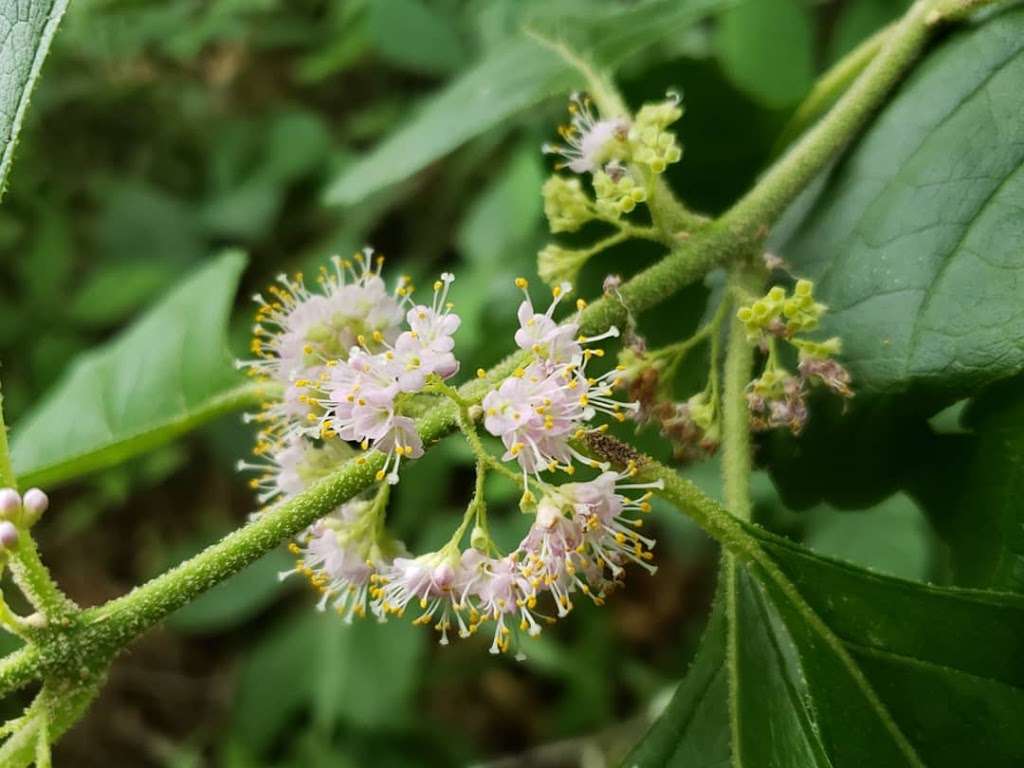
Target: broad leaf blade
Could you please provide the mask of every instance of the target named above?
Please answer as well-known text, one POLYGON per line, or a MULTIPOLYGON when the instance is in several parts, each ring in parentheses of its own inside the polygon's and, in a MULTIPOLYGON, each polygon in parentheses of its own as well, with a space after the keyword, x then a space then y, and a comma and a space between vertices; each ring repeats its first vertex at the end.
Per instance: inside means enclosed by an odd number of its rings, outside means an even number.
POLYGON ((1024 737, 1018 726, 1024 716, 1024 600, 1014 595, 939 588, 886 577, 818 556, 801 547, 751 527, 762 547, 799 591, 801 599, 794 602, 757 566, 726 566, 716 607, 695 663, 662 718, 626 762, 626 766, 730 766, 732 744, 740 744, 743 766, 906 766, 1015 766, 1024 752, 1024 737), (840 638, 854 662, 852 668, 834 652, 809 620, 812 611, 840 638), (900 747, 899 733, 912 745, 912 753, 900 747), (730 718, 729 697, 734 697, 737 717, 730 718), (868 688, 856 684, 856 676, 866 678, 868 688))
MULTIPOLYGON (((524 35, 508 41, 430 100, 405 125, 395 131, 368 155, 347 169, 330 185, 325 198, 330 204, 352 204, 385 187, 405 179, 462 144, 550 96, 583 85, 583 77, 554 52, 524 35)), ((572 42, 601 65, 613 68, 633 53, 680 32, 722 5, 722 0, 684 0, 680 2, 650 2, 613 14, 595 12, 581 18, 561 19, 555 32, 573 32, 572 42)))
POLYGON ((785 252, 798 273, 817 279, 819 296, 831 306, 826 331, 842 336, 848 361, 860 390, 903 392, 915 384, 951 399, 1024 368, 1024 220, 1024 145, 1020 130, 1024 113, 1024 9, 1017 8, 949 39, 922 64, 832 178, 785 252))
POLYGON ((1024 592, 1024 416, 1024 378, 1017 377, 988 387, 972 400, 962 419, 969 433, 936 435, 930 450, 922 456, 911 482, 912 489, 930 515, 933 524, 948 546, 954 578, 961 585, 1024 592))
POLYGON ((358 621, 347 624, 333 612, 321 613, 311 610, 279 624, 256 644, 242 666, 231 725, 233 733, 257 752, 265 752, 300 711, 311 715, 317 727, 329 733, 339 722, 366 729, 399 730, 407 724, 422 668, 424 635, 399 622, 358 621))
POLYGON ((771 108, 783 108, 794 105, 811 87, 814 77, 814 32, 807 7, 797 0, 745 0, 728 9, 721 17, 716 39, 718 54, 725 71, 737 86, 771 108), (780 57, 779 50, 786 50, 786 55, 780 57))
POLYGON ((0 84, 0 143, 2 150, 0 157, 0 197, 4 190, 12 162, 17 140, 29 102, 30 96, 60 21, 68 4, 67 0, 3 0, 0 4, 0 69, 4 74, 0 84))
POLYGON ((14 430, 12 453, 15 469, 24 484, 51 484, 113 464, 163 442, 209 418, 252 399, 229 362, 224 333, 238 280, 246 261, 244 254, 232 251, 216 259, 178 284, 161 302, 114 340, 80 358, 44 401, 14 430))

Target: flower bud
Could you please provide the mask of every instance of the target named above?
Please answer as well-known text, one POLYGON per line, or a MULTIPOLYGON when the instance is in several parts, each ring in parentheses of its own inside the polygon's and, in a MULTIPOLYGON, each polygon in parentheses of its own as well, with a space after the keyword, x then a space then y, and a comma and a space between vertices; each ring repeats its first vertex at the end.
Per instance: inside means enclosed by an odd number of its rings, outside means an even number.
POLYGON ((0 546, 7 550, 12 550, 17 546, 19 538, 19 534, 18 530, 14 524, 8 520, 0 521, 0 546))
POLYGON ((646 191, 623 166, 616 163, 609 163, 604 169, 596 172, 593 178, 593 183, 596 195, 596 206, 599 213, 608 218, 616 219, 634 210, 637 204, 646 200, 646 191))
POLYGON ((17 491, 12 488, 2 488, 0 491, 0 519, 7 520, 11 520, 18 516, 21 509, 22 500, 17 491))
POLYGON ((554 244, 547 244, 538 254, 538 273, 543 280, 550 285, 558 285, 564 282, 575 283, 579 272, 592 255, 592 251, 567 249, 554 244))
POLYGON ((472 548, 481 552, 487 552, 490 541, 490 538, 485 530, 478 525, 473 528, 470 539, 470 541, 472 548))
POLYGON ((46 494, 41 490, 37 488, 32 488, 27 491, 23 498, 23 507, 24 513, 23 524, 27 527, 33 526, 47 509, 49 504, 49 500, 46 494))
POLYGON ((594 218, 593 207, 578 178, 567 178, 554 174, 545 183, 542 190, 544 209, 552 233, 575 232, 594 218))
POLYGON ((668 165, 679 161, 683 153, 673 133, 666 130, 667 126, 679 119, 682 114, 678 96, 672 96, 662 103, 644 105, 639 111, 629 134, 629 138, 632 151, 631 158, 634 162, 646 165, 656 174, 662 173, 668 165))

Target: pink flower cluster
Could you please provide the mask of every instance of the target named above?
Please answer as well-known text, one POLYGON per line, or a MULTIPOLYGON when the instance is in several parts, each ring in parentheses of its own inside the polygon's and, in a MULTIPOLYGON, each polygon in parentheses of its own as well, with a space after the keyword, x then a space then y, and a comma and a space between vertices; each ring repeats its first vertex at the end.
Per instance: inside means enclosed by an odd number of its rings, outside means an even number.
POLYGON ((412 603, 422 611, 414 622, 433 625, 441 635, 441 644, 449 643, 448 632, 456 629, 460 637, 468 637, 489 621, 495 623, 491 653, 508 651, 515 629, 534 636, 541 632, 542 623, 555 620, 539 612, 537 599, 546 592, 551 594, 558 617, 565 616, 573 607, 573 595, 580 592, 600 604, 609 590, 621 582, 625 564, 634 561, 653 573, 651 549, 655 542, 637 532, 643 521, 628 515, 633 511, 649 511, 650 488, 661 485, 622 483, 636 472, 631 469, 625 473, 605 472, 592 481, 548 487, 538 506, 535 522, 514 552, 504 556, 493 556, 473 548, 461 552, 454 546, 415 558, 399 557, 379 572, 377 589, 371 591, 377 616, 402 615, 412 603), (645 489, 639 498, 627 498, 621 491, 645 489))
POLYGON ((359 337, 360 346, 351 348, 347 360, 332 361, 325 381, 319 386, 327 396, 319 401, 325 412, 319 422, 319 434, 326 437, 334 435, 386 453, 387 460, 377 479, 398 483, 398 468, 403 457, 414 458, 422 456, 423 448, 413 420, 401 414, 399 408, 401 397, 421 392, 432 374, 446 380, 458 371, 460 365, 453 355, 454 341, 452 337, 461 322, 447 302, 448 290, 455 277, 446 272, 434 285, 434 299, 431 306, 415 305, 406 312, 407 331, 400 333, 392 346, 382 334, 375 334, 371 340, 383 350, 371 353, 364 337, 359 337))
POLYGON ((250 350, 254 358, 237 363, 251 374, 284 387, 284 395, 279 401, 267 403, 263 411, 250 418, 264 425, 258 452, 264 452, 281 438, 301 433, 318 414, 318 403, 307 393, 311 383, 321 380, 331 363, 347 357, 360 338, 393 342, 398 336, 409 289, 405 280, 401 281, 393 295, 389 294, 380 273, 383 260, 368 247, 349 260, 333 257, 330 269, 324 267, 316 279, 320 290, 311 290, 300 273, 293 276, 280 275, 264 296, 258 293, 253 297, 257 307, 250 350))
POLYGON ((617 335, 617 330, 587 339, 574 322, 557 324, 553 314, 570 286, 559 285, 546 312, 536 312, 523 279, 516 282, 526 295, 519 308, 515 343, 528 354, 523 366, 484 397, 481 404, 485 429, 505 444, 504 458, 521 466, 525 505, 537 514, 529 531, 511 554, 500 554, 484 530, 465 551, 461 542, 473 508, 445 548, 416 557, 389 535, 384 524, 388 485, 397 482, 402 459, 420 457, 424 448, 406 404, 459 371, 452 338, 461 323, 447 299, 453 276, 445 273, 435 284, 431 305, 413 305, 405 281, 391 297, 366 251, 352 264, 335 261, 335 273, 321 276, 321 293, 308 292, 300 277, 282 278, 270 301, 261 300, 254 346, 258 359, 244 365, 286 387, 282 402, 270 404, 257 419, 267 424, 256 449, 261 461, 239 465, 262 473, 251 482, 262 503, 293 497, 354 453, 353 443, 386 454, 375 497, 352 499, 304 531, 291 546, 296 566, 281 576, 300 573, 321 593, 319 609, 333 608, 348 621, 371 614, 383 621, 414 606, 419 624, 432 624, 447 644, 450 630, 465 638, 490 621, 495 625, 491 652, 508 651, 519 631, 536 636, 544 623, 568 614, 578 593, 600 602, 622 578, 624 566, 633 561, 650 570, 652 540, 638 533, 642 521, 630 513, 649 509, 650 485, 630 484, 635 467, 620 475, 577 452, 570 443, 584 433, 599 412, 621 420, 637 405, 620 403, 611 396, 618 370, 588 376, 588 363, 603 352, 584 345, 617 335), (558 468, 572 475, 575 461, 604 469, 591 481, 552 486, 541 475, 558 468), (545 592, 551 595, 554 615, 545 615, 538 603, 545 592), (644 488, 634 499, 624 494, 644 488), (539 503, 528 489, 538 489, 539 503))
MULTIPOLYGON (((584 344, 619 335, 614 327, 604 334, 588 338, 579 335, 579 325, 572 322, 557 324, 552 317, 556 306, 569 289, 568 283, 555 288, 553 301, 544 314, 536 312, 528 292, 518 311, 519 327, 515 335, 517 346, 534 354, 534 359, 524 368, 518 369, 483 399, 484 425, 488 432, 501 439, 506 449, 503 460, 517 460, 525 476, 560 468, 571 473, 574 457, 590 466, 593 462, 575 451, 569 443, 598 412, 604 412, 621 421, 625 419, 625 411, 636 408, 636 404, 625 404, 613 399, 613 384, 619 373, 618 368, 598 377, 587 377, 586 367, 591 358, 602 356, 601 350, 583 348, 584 344)), ((516 283, 526 292, 526 281, 520 278, 516 283)))

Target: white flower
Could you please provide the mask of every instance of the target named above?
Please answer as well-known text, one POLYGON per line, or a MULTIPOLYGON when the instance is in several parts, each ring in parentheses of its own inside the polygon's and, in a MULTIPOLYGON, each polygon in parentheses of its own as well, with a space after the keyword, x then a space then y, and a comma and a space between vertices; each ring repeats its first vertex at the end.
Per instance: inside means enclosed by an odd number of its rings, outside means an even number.
POLYGON ((441 633, 440 644, 448 645, 448 634, 454 616, 459 628, 459 635, 464 636, 470 632, 461 614, 465 606, 461 603, 455 588, 459 577, 456 569, 461 567, 457 553, 446 549, 413 558, 399 557, 380 574, 379 586, 375 591, 376 610, 382 615, 393 614, 401 617, 410 603, 416 602, 423 612, 414 620, 414 624, 427 624, 436 620, 435 629, 441 633))
POLYGON ((524 576, 515 554, 499 558, 491 557, 471 547, 462 553, 456 586, 461 605, 471 605, 470 624, 463 637, 467 636, 488 620, 496 624, 490 653, 508 652, 510 645, 509 637, 512 631, 505 621, 518 614, 519 629, 534 637, 542 631, 532 612, 536 602, 536 593, 529 580, 524 576))
POLYGON ((589 98, 574 92, 570 97, 569 111, 571 116, 570 124, 560 128, 559 132, 565 142, 564 145, 544 144, 543 151, 547 154, 558 154, 564 159, 559 167, 567 167, 576 174, 592 173, 617 155, 629 133, 629 121, 623 117, 596 119, 589 98))
POLYGON ((403 458, 416 458, 422 455, 422 443, 412 419, 401 414, 401 398, 421 391, 430 375, 448 378, 457 372, 459 365, 453 354, 454 342, 452 338, 461 321, 447 301, 448 288, 455 278, 446 272, 434 287, 434 300, 431 306, 420 305, 410 308, 406 317, 409 328, 398 336, 393 345, 378 332, 371 340, 381 351, 372 352, 363 336, 357 338, 358 345, 350 350, 346 360, 331 361, 319 386, 325 396, 317 401, 322 414, 317 435, 327 438, 335 436, 386 453, 385 465, 378 473, 378 479, 398 483, 398 468, 403 458))
POLYGON ((383 513, 372 500, 356 499, 345 503, 333 514, 317 522, 304 532, 290 547, 290 551, 298 557, 295 568, 278 575, 282 579, 294 573, 299 573, 307 577, 312 586, 322 594, 317 608, 324 611, 329 604, 349 623, 356 617, 363 618, 370 607, 382 621, 383 617, 369 600, 375 588, 377 572, 389 565, 384 550, 404 551, 399 543, 390 541, 380 542, 376 537, 376 515, 383 513))
POLYGON ((422 389, 427 375, 436 374, 444 380, 452 376, 459 370, 459 364, 453 355, 454 343, 452 336, 460 325, 460 317, 451 312, 452 305, 447 302, 447 293, 455 277, 449 273, 444 273, 434 286, 435 294, 432 306, 417 305, 407 312, 406 319, 409 329, 398 337, 394 349, 394 358, 400 391, 416 392, 422 389))

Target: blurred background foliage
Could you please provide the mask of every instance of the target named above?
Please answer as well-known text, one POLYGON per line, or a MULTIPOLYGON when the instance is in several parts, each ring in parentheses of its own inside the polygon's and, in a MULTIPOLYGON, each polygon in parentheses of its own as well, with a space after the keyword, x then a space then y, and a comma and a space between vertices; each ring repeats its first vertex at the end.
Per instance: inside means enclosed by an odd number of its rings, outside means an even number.
MULTIPOLYGON (((491 364, 507 352, 516 303, 515 275, 533 275, 535 254, 546 238, 539 189, 550 167, 538 149, 563 118, 572 74, 523 34, 524 25, 567 37, 608 64, 634 107, 675 87, 685 94, 684 160, 669 171, 670 182, 695 208, 714 214, 735 200, 772 158, 787 119, 820 72, 906 6, 897 0, 753 0, 745 3, 475 0, 74 0, 34 97, 0 220, 0 355, 8 420, 16 425, 79 353, 109 338, 181 277, 223 246, 240 246, 250 253, 231 336, 236 352, 246 349, 250 295, 284 269, 313 271, 325 257, 371 243, 389 257, 391 274, 455 271, 454 299, 464 322, 456 341, 466 371, 491 364)), ((657 518, 659 572, 653 578, 637 573, 603 610, 584 605, 532 645, 525 662, 488 656, 484 638, 439 648, 430 633, 400 623, 347 625, 312 610, 313 599, 299 584, 275 578, 290 559, 277 551, 187 608, 120 660, 94 712, 59 747, 57 765, 246 766, 602 765, 636 740, 691 658, 713 591, 715 548, 689 523, 668 510, 657 518)), ((103 601, 158 573, 244 521, 254 502, 233 464, 250 449, 251 435, 238 419, 228 417, 175 445, 59 491, 41 543, 62 584, 83 605, 103 601)), ((755 476, 759 518, 819 549, 908 578, 941 580, 945 567, 933 534, 911 498, 899 493, 857 517, 820 504, 797 515, 784 509, 768 476, 755 476), (870 525, 886 526, 884 548, 863 535, 870 525)), ((393 525, 416 551, 444 540, 466 499, 471 479, 471 456, 450 441, 407 469, 392 506, 393 525)), ((700 321, 709 287, 699 286, 642 320, 653 344, 684 336, 700 321)), ((594 295, 608 272, 630 275, 658 254, 628 245, 601 256, 583 275, 582 294, 594 295)), ((492 495, 509 542, 522 527, 511 488, 495 484, 492 495)), ((716 463, 687 470, 716 495, 716 463)), ((668 450, 655 435, 641 434, 641 446, 664 458, 668 450)), ((701 375, 698 359, 683 380, 695 386, 701 375)))

